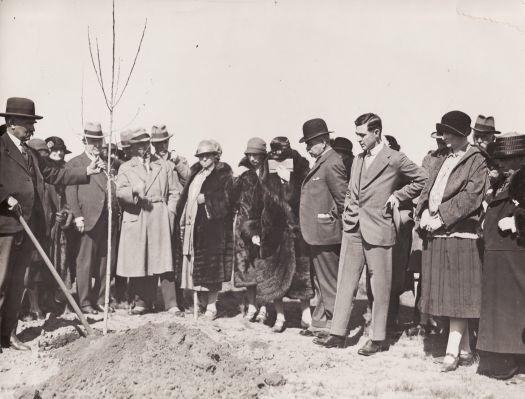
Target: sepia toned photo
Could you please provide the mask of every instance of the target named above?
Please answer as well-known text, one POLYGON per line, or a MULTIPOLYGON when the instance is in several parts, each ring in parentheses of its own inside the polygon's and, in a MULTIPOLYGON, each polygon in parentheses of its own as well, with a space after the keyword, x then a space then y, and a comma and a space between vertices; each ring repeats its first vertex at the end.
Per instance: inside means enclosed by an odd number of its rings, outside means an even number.
POLYGON ((0 398, 247 398, 516 399, 525 397, 525 4, 520 0, 70 0, 0 0, 0 398))

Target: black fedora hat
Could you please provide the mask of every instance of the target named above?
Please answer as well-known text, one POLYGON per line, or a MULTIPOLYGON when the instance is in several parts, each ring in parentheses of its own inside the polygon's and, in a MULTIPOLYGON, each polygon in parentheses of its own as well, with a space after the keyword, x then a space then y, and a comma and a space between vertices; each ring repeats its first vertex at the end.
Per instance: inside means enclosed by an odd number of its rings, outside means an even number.
POLYGON ((507 133, 496 138, 496 140, 487 146, 487 151, 490 157, 494 159, 512 158, 517 157, 525 156, 525 135, 514 132, 510 132, 512 133, 507 133))
POLYGON ((459 111, 451 111, 443 115, 441 122, 436 124, 436 130, 439 137, 445 132, 446 132, 461 136, 466 137, 471 133, 471 119, 468 115, 463 112, 459 111))
POLYGON ((307 142, 314 138, 325 135, 328 135, 334 131, 328 131, 326 123, 323 119, 319 118, 315 118, 308 121, 303 124, 303 137, 298 141, 302 143, 307 142))
POLYGON ((42 119, 43 117, 35 114, 35 106, 33 101, 29 99, 25 98, 17 97, 8 98, 6 105, 6 112, 0 114, 0 116, 7 117, 11 116, 18 117, 22 117, 32 119, 42 119))
POLYGON ((490 116, 488 117, 482 116, 484 115, 479 115, 476 120, 473 130, 477 133, 488 134, 500 134, 500 131, 495 130, 495 124, 494 117, 490 116))

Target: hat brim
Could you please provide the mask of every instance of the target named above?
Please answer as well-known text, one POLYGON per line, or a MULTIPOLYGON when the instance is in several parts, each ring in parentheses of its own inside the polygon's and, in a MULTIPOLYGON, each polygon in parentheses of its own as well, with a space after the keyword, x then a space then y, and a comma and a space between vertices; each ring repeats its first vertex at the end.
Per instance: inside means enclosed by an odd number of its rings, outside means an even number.
POLYGON ((460 131, 449 125, 441 123, 436 123, 436 132, 438 136, 442 136, 445 131, 449 133, 463 137, 467 137, 471 133, 465 134, 466 133, 460 131))
POLYGON ((149 142, 151 141, 150 138, 146 137, 142 138, 134 140, 132 139, 129 141, 130 145, 137 144, 145 142, 149 142))
POLYGON ((207 151, 205 152, 195 153, 195 157, 200 157, 198 156, 209 154, 213 154, 218 155, 218 152, 216 151, 207 151))
POLYGON ((37 115, 32 115, 17 113, 0 113, 0 116, 3 117, 13 116, 16 117, 21 117, 31 119, 39 120, 43 118, 43 116, 37 115))
POLYGON ((492 130, 491 131, 479 130, 473 127, 472 130, 477 133, 482 134, 493 134, 497 135, 502 133, 500 131, 492 130))
POLYGON ((161 138, 155 138, 157 139, 151 138, 151 142, 153 143, 158 142, 162 142, 170 139, 170 138, 174 135, 170 133, 167 137, 161 138))
POLYGON ((307 138, 303 137, 298 141, 301 143, 307 143, 307 142, 312 140, 313 139, 323 135, 328 135, 335 132, 331 131, 327 131, 325 132, 320 132, 313 135, 307 138))
POLYGON ((81 134, 76 134, 81 138, 99 139, 103 139, 105 138, 110 136, 108 135, 103 135, 101 136, 88 134, 84 133, 79 133, 81 134))

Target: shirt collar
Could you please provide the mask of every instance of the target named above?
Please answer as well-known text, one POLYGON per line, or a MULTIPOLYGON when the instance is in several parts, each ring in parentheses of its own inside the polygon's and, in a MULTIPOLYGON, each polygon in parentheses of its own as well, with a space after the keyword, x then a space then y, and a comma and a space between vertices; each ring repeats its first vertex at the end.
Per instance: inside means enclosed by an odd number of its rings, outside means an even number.
POLYGON ((8 131, 7 130, 8 135, 17 148, 22 152, 22 141, 18 138, 12 134, 8 131))
POLYGON ((451 158, 460 157, 464 156, 466 152, 470 149, 471 146, 469 142, 464 148, 454 152, 451 150, 448 156, 449 157, 451 158))
POLYGON ((325 154, 332 149, 331 147, 327 147, 323 152, 324 153, 322 153, 316 158, 316 162, 325 154))
POLYGON ((370 156, 375 156, 382 150, 384 146, 384 142, 382 140, 381 142, 377 144, 377 145, 367 152, 367 155, 370 156))

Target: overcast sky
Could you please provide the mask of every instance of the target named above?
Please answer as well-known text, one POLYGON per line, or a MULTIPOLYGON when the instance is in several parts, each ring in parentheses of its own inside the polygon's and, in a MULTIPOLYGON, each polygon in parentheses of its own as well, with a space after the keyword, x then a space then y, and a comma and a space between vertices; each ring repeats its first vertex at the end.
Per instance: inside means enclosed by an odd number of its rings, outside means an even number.
MULTIPOLYGON (((213 137, 223 145, 225 161, 237 164, 250 137, 259 136, 267 140, 279 135, 288 136, 294 147, 304 153, 304 146, 298 143, 304 121, 321 116, 336 135, 348 137, 356 144, 353 120, 362 113, 375 112, 383 118, 384 133, 395 135, 406 154, 418 163, 433 145, 430 134, 445 112, 455 109, 466 111, 474 120, 478 114, 494 115, 498 130, 525 132, 525 20, 521 0, 479 1, 418 0, 350 1, 265 0, 219 1, 116 0, 117 55, 121 58, 121 87, 129 69, 146 19, 147 28, 141 52, 127 91, 116 110, 115 128, 144 127, 149 131, 153 124, 164 123, 174 135, 171 145, 192 160, 198 141, 213 137)), ((105 129, 109 129, 109 116, 90 61, 87 39, 88 25, 93 38, 98 37, 106 87, 110 85, 111 47, 111 1, 0 0, 0 109, 4 109, 7 98, 13 96, 29 97, 35 101, 37 113, 45 117, 37 125, 36 137, 62 136, 69 148, 78 153, 82 148, 79 135, 82 131, 81 95, 83 90, 84 121, 100 121, 105 129)))

